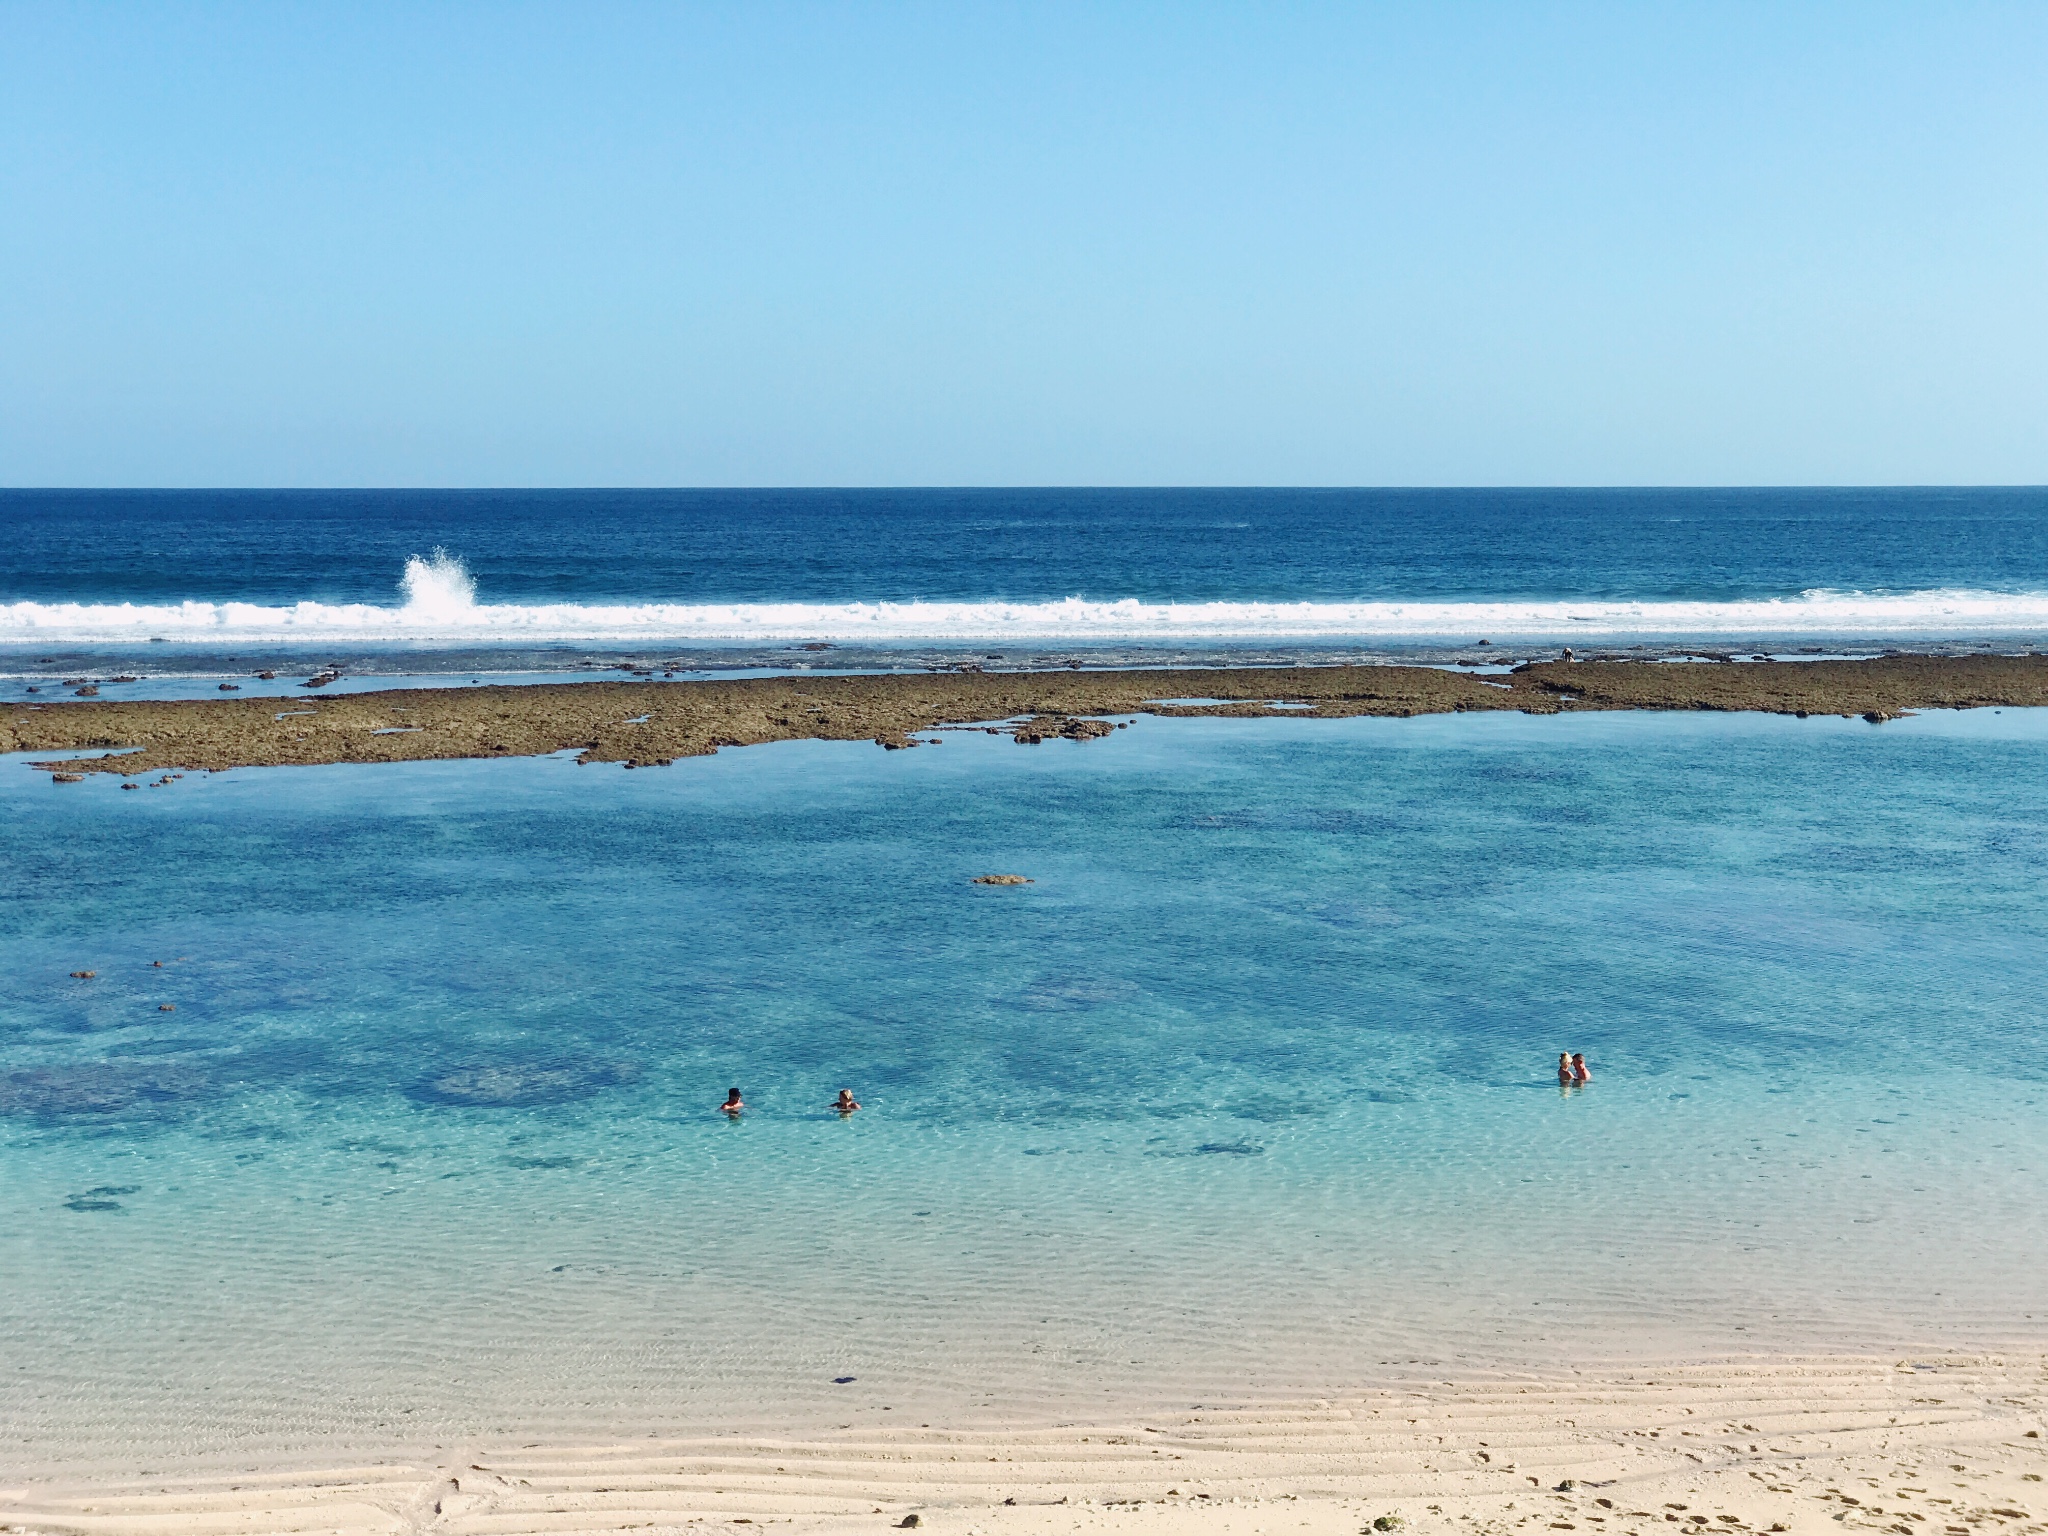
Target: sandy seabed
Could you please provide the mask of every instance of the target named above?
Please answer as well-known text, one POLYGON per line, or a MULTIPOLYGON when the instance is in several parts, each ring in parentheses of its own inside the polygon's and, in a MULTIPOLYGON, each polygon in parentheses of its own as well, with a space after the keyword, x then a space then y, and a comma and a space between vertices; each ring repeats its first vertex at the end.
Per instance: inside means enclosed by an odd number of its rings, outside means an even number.
POLYGON ((1427 1380, 1319 1400, 1188 1407, 1096 1423, 864 1426, 804 1439, 740 1432, 600 1444, 471 1444, 403 1463, 283 1467, 178 1480, 142 1475, 123 1481, 0 1483, 0 1520, 12 1531, 113 1533, 338 1532, 402 1535, 734 1530, 746 1524, 814 1534, 913 1528, 942 1532, 1405 1532, 1425 1536, 1720 1530, 1818 1536, 1829 1528, 1928 1536, 2048 1531, 2048 1356, 2016 1353, 1875 1358, 1781 1356, 1605 1370, 1593 1364, 1462 1381, 1427 1380))

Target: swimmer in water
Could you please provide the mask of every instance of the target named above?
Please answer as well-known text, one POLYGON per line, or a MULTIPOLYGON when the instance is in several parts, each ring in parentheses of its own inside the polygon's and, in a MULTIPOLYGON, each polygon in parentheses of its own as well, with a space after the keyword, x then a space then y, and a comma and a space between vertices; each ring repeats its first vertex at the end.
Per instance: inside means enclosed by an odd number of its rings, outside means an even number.
POLYGON ((738 1118, 745 1108, 740 1089, 735 1087, 730 1090, 728 1098, 721 1107, 722 1112, 733 1118, 738 1118))
POLYGON ((1573 1053, 1571 1057, 1571 1064, 1572 1080, 1579 1085, 1584 1085, 1590 1082, 1590 1076, 1582 1053, 1573 1053))
POLYGON ((1557 1071, 1559 1084, 1564 1085, 1572 1085, 1576 1080, 1572 1066, 1570 1053, 1560 1053, 1557 1071))
POLYGON ((843 1088, 839 1091, 837 1098, 831 1107, 842 1116, 849 1115, 862 1107, 853 1097, 851 1090, 843 1088))

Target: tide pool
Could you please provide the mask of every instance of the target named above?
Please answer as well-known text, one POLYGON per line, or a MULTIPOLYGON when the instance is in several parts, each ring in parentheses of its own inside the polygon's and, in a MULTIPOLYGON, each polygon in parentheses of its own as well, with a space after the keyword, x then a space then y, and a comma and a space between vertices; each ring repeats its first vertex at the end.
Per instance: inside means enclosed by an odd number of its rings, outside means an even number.
POLYGON ((381 1451, 489 1435, 624 1434, 695 1425, 1071 1414, 1077 1407, 1311 1391, 1403 1372, 1768 1349, 1974 1347, 2048 1335, 2048 1029, 2048 717, 2016 710, 1858 722, 1694 715, 1138 722, 1087 745, 950 734, 938 749, 788 743, 634 772, 558 759, 195 773, 166 788, 66 785, 1 761, 0 1056, 0 1427, 7 1466, 147 1465, 381 1451), (1593 1085, 1561 1094, 1552 1067, 1560 1049, 1586 1052, 1593 1085), (845 1122, 825 1106, 846 1085, 867 1107, 845 1122), (733 1084, 751 1107, 736 1125, 715 1112, 733 1084))

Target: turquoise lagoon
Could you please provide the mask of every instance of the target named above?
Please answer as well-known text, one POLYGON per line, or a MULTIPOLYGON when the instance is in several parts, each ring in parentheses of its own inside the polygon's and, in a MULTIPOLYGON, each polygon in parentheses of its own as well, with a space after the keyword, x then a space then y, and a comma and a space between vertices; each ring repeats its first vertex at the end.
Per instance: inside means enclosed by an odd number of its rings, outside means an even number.
POLYGON ((2048 718, 1983 710, 1890 723, 1664 714, 1235 722, 1141 720, 1101 742, 1031 747, 968 732, 908 753, 818 742, 738 750, 649 772, 545 760, 235 771, 132 792, 0 766, 0 959, 0 1466, 149 1466, 373 1453, 483 1438, 644 1434, 718 1425, 1015 1419, 1329 1390, 1381 1379, 1776 1350, 1975 1349, 2048 1336, 2048 718), (1595 1082, 1562 1094, 1552 1067, 1560 1049, 1585 1051, 1595 1082), (825 1110, 841 1085, 867 1106, 848 1122, 825 1110), (751 1107, 737 1124, 715 1111, 733 1084, 751 1107), (1025 873, 1029 887, 974 886, 986 872, 1025 873))

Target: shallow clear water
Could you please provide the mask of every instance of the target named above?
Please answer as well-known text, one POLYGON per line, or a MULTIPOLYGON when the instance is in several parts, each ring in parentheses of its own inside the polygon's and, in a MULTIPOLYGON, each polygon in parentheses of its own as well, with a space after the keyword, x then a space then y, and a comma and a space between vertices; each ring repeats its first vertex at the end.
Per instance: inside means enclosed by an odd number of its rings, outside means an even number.
POLYGON ((783 1424, 925 1414, 1068 1412, 1078 1403, 1314 1388, 1398 1367, 1748 1348, 2005 1341, 2048 1333, 2048 1029, 2048 717, 1983 711, 1891 722, 1643 714, 1244 722, 1142 720, 1102 741, 1029 747, 963 732, 912 753, 816 742, 748 749, 637 773, 555 759, 230 772, 131 793, 0 766, 0 1172, 0 1331, 11 1357, 0 1397, 8 1464, 306 1455, 508 1432, 607 1433, 754 1415, 783 1424), (1551 1072, 1557 1050, 1585 1051, 1593 1086, 1561 1095, 1551 1072), (867 1106, 844 1123, 824 1106, 845 1085, 867 1106), (714 1110, 733 1083, 752 1107, 737 1125, 714 1110), (987 872, 1028 874, 1027 887, 973 886, 987 872))

